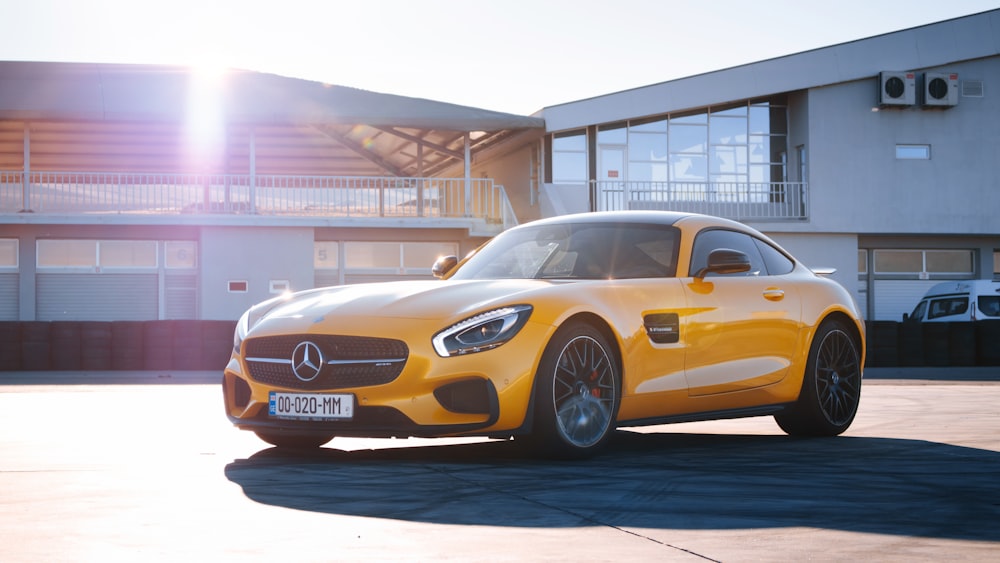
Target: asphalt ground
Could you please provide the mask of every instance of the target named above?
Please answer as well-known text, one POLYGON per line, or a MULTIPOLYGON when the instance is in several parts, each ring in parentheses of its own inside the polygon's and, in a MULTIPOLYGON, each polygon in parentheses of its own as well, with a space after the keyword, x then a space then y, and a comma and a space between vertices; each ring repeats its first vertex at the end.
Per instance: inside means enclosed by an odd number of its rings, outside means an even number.
POLYGON ((291 452, 269 447, 250 433, 233 429, 223 415, 218 372, 0 373, 0 561, 144 561, 211 560, 380 561, 799 561, 991 561, 1000 549, 1000 368, 977 368, 892 371, 868 369, 858 418, 844 436, 828 439, 795 439, 784 436, 769 417, 620 429, 608 450, 591 460, 563 462, 531 458, 514 442, 471 439, 412 440, 337 439, 313 452, 291 452))

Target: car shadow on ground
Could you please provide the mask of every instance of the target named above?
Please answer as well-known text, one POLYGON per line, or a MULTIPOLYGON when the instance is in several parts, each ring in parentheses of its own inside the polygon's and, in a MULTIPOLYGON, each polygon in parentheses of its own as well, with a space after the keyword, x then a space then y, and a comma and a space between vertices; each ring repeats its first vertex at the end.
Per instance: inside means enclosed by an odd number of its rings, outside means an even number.
POLYGON ((991 541, 1000 541, 1000 453, 925 441, 860 437, 798 439, 782 436, 618 432, 606 452, 588 460, 558 461, 533 458, 513 441, 346 451, 328 447, 308 452, 270 448, 226 465, 225 476, 255 502, 307 511, 444 524, 525 527, 609 526, 672 529, 742 529, 766 527, 806 527, 881 534, 991 541))

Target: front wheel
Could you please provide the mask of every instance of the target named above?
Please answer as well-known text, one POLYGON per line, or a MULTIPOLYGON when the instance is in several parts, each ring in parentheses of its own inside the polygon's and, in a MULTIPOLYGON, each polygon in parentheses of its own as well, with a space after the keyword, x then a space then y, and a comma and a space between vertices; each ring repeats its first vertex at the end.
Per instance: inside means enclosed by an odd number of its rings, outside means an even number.
POLYGON ((862 378, 861 357, 854 339, 842 321, 827 321, 820 325, 812 343, 798 401, 788 410, 774 416, 779 426, 788 434, 798 436, 834 436, 845 432, 854 419, 859 404, 862 378))
POLYGON ((621 381, 620 370, 614 353, 602 333, 590 325, 579 323, 564 327, 557 332, 545 350, 536 376, 534 404, 535 427, 533 437, 539 453, 553 457, 580 458, 592 455, 604 446, 614 431, 620 398, 621 381))
POLYGON ((333 435, 317 434, 300 434, 280 432, 258 431, 254 431, 258 438, 276 447, 294 449, 313 449, 318 448, 333 439, 333 435))

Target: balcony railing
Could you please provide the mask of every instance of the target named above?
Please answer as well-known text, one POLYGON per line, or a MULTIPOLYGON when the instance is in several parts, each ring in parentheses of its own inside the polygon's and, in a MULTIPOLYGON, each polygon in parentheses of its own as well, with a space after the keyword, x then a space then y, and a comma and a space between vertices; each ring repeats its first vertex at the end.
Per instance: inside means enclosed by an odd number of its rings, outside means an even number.
POLYGON ((72 172, 40 172, 0 171, 0 213, 24 212, 70 214, 235 214, 312 217, 452 218, 479 219, 498 230, 517 224, 503 186, 485 178, 448 178, 243 175, 151 174, 72 172))
POLYGON ((737 182, 640 182, 596 181, 592 183, 599 210, 648 209, 668 210, 701 213, 739 220, 806 219, 808 215, 806 183, 797 182, 743 183, 737 182))

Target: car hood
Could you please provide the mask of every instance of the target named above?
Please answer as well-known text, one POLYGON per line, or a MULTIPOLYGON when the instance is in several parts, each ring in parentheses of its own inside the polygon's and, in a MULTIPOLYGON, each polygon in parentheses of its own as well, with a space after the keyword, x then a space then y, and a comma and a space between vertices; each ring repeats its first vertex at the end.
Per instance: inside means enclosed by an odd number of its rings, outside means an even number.
POLYGON ((294 294, 285 300, 265 303, 252 312, 251 325, 261 326, 266 325, 279 330, 287 330, 290 324, 308 323, 314 324, 339 318, 381 318, 430 320, 455 318, 482 311, 492 306, 502 306, 527 302, 538 293, 550 290, 560 282, 533 280, 469 280, 465 281, 416 281, 375 283, 339 286, 306 291, 294 294))

